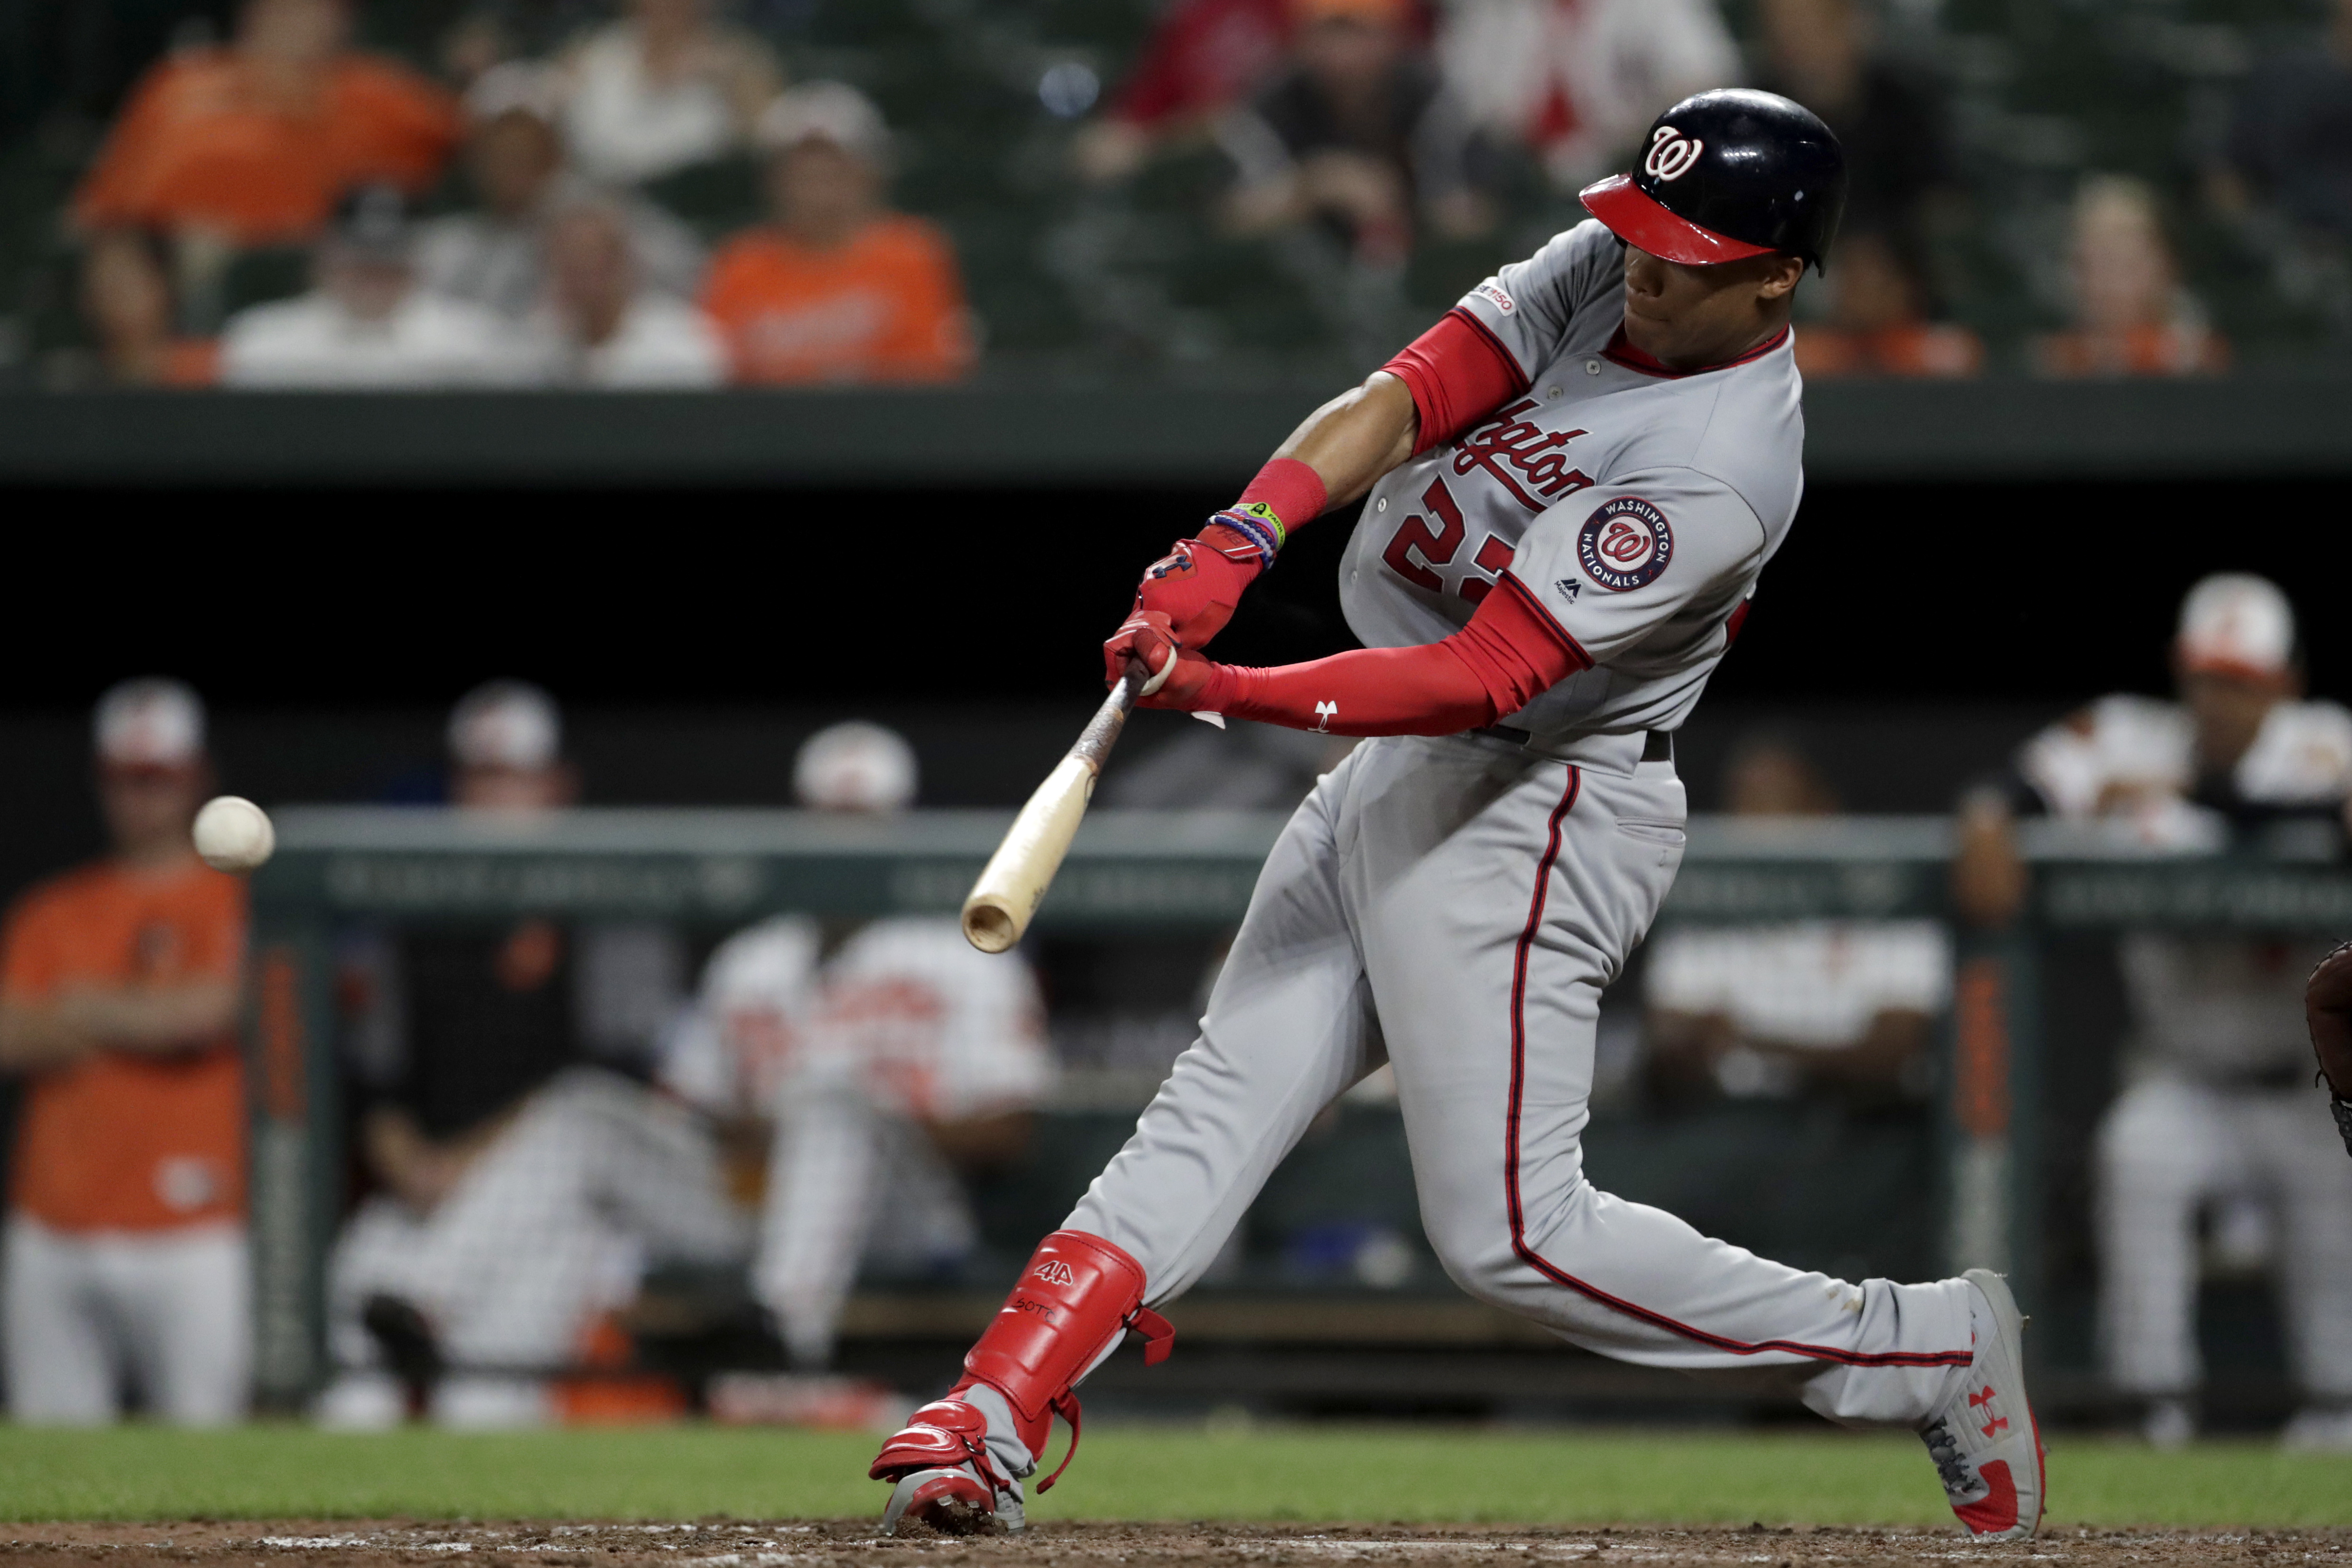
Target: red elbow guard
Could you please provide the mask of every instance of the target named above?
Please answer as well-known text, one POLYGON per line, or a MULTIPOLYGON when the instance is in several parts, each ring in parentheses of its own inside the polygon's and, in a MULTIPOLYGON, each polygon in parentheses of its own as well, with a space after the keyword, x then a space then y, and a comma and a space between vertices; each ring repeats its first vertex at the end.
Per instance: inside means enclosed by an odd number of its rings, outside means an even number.
POLYGON ((1381 367, 1402 380, 1412 395, 1419 418, 1415 453, 1429 450, 1454 437, 1528 386, 1528 379, 1507 351, 1471 313, 1458 306, 1381 367))

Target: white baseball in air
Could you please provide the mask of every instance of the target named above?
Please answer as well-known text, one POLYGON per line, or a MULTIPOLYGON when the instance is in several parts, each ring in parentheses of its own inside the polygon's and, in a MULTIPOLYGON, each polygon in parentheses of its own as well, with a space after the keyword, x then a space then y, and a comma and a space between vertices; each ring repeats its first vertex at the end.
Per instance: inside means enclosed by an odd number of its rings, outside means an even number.
POLYGON ((215 869, 232 872, 252 870, 268 860, 275 847, 274 827, 266 813, 252 802, 240 796, 224 795, 210 800, 200 810, 194 822, 194 841, 199 856, 215 869))

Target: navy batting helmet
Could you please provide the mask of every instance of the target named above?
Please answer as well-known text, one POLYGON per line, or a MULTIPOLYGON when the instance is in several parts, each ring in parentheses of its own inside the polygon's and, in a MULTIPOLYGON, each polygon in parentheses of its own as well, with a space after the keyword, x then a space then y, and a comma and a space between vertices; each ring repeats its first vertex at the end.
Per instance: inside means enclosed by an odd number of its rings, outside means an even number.
POLYGON ((1606 177, 1580 193, 1582 205, 1619 237, 1663 259, 1691 265, 1707 265, 1774 252, 1794 254, 1820 269, 1839 219, 1847 188, 1844 158, 1836 138, 1818 117, 1789 99, 1759 90, 1725 88, 1696 94, 1669 109, 1652 124, 1636 173, 1606 177))

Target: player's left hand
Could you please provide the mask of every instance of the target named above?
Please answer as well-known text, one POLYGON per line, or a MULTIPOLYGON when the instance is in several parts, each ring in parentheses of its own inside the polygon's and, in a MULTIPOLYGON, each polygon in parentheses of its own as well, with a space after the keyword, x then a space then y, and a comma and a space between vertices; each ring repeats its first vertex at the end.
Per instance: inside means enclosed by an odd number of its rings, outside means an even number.
POLYGON ((1243 592, 1262 570, 1257 550, 1234 531, 1212 521, 1200 537, 1177 541, 1167 554, 1147 568, 1139 585, 1135 611, 1163 615, 1182 647, 1202 648, 1230 621, 1243 592))
POLYGON ((1217 667, 1210 660, 1180 646, 1165 614, 1139 610, 1131 615, 1104 646, 1107 684, 1116 684, 1131 662, 1152 673, 1139 693, 1139 707, 1191 711, 1213 705, 1202 700, 1217 667))

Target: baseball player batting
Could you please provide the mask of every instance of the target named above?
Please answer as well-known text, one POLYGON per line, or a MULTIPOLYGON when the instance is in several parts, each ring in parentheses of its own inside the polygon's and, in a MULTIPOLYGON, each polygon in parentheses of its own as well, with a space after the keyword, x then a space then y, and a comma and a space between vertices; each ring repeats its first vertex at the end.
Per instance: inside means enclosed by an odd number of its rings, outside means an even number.
POLYGON ((2043 1509, 2041 1450, 2022 1378, 2020 1314, 2003 1281, 1985 1270, 1929 1284, 1850 1283, 1779 1265, 1593 1188, 1580 1169, 1600 996, 1649 927, 1682 858, 1685 804, 1671 742, 1738 628, 1759 573, 1790 530, 1801 490, 1800 386, 1788 321, 1804 267, 1822 265, 1843 201, 1843 156, 1827 127, 1798 104, 1764 92, 1717 89, 1675 104, 1649 129, 1639 168, 1583 191, 1589 220, 1484 283, 1380 372, 1310 416, 1231 508, 1146 571, 1133 613, 1106 646, 1108 670, 1150 669, 1144 704, 1371 738, 1317 785, 1272 850, 1194 1044, 1063 1227, 1043 1241, 950 1391, 886 1443, 870 1474, 894 1482, 884 1527, 911 1514, 940 1529, 1015 1528, 1056 1412, 1078 1433, 1075 1385, 1132 1330, 1158 1362, 1173 1335, 1156 1310, 1192 1285, 1319 1110, 1385 1061, 1393 1068, 1427 1234, 1449 1275, 1468 1292, 1611 1357, 1701 1373, 1779 1368, 1811 1407, 1840 1424, 1918 1430, 1968 1531, 1985 1540, 2030 1536, 2043 1509), (1342 572, 1349 622, 1367 647, 1304 665, 1252 669, 1214 664, 1201 652, 1296 525, 1367 496, 1342 572))

